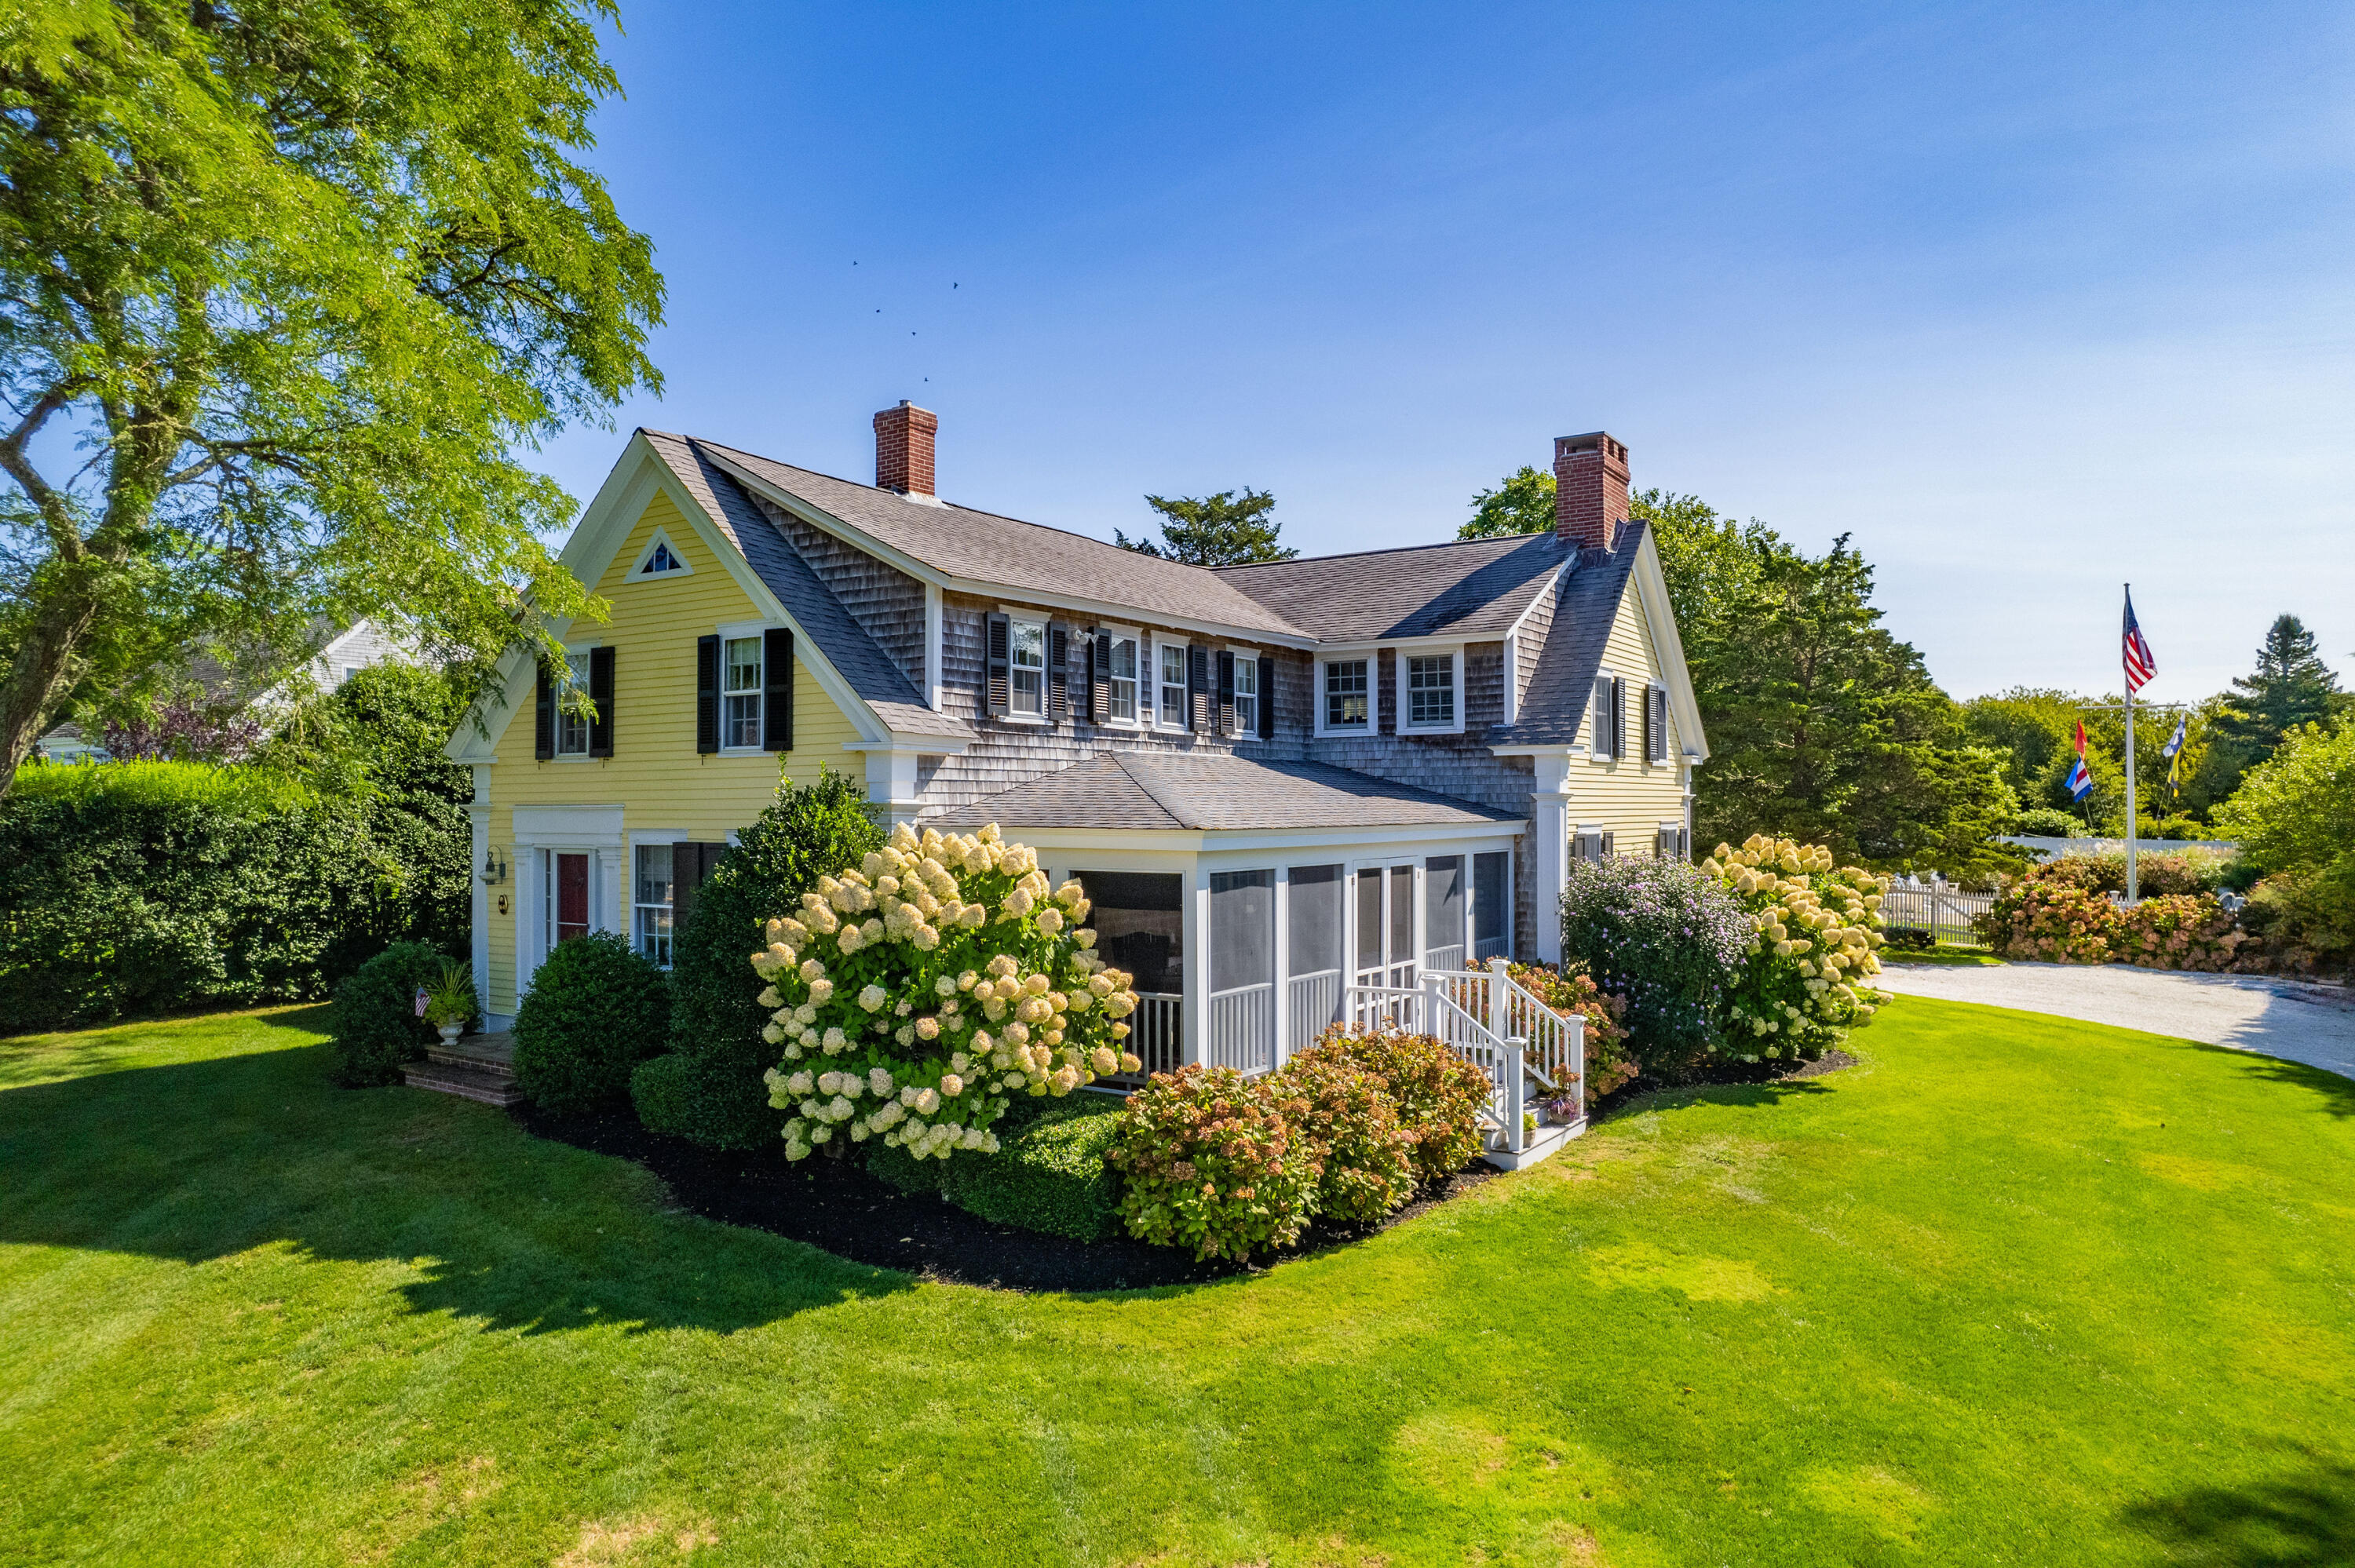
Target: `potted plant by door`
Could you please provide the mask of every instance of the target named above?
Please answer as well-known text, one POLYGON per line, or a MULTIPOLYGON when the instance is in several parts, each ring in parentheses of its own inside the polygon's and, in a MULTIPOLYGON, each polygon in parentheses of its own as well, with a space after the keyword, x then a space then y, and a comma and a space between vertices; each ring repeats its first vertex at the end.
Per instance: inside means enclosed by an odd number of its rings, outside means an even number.
POLYGON ((475 998, 470 966, 453 960, 444 964, 438 979, 428 988, 425 1017, 436 1029, 444 1045, 455 1043, 474 1008, 475 998))

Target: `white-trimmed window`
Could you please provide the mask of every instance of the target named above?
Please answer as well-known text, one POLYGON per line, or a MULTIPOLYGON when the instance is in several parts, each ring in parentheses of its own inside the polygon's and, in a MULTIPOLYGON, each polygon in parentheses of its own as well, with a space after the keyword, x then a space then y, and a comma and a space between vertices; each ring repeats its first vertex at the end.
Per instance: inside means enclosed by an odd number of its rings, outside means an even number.
POLYGON ((585 651, 566 652, 565 672, 558 697, 554 723, 554 749, 557 756, 588 756, 590 745, 591 720, 580 705, 578 694, 587 691, 590 680, 591 653, 585 651))
POLYGON ((1112 638, 1109 653, 1109 722, 1132 726, 1139 722, 1139 690, 1138 640, 1132 635, 1112 638))
POLYGON ((1159 722, 1164 727, 1185 728, 1188 722, 1188 647, 1185 643, 1156 641, 1155 654, 1157 669, 1159 722))
POLYGON ((1404 654, 1406 710, 1403 728, 1421 730, 1453 730, 1459 727, 1458 659, 1453 652, 1429 653, 1404 654))
POLYGON ((762 636, 726 638, 723 643, 722 675, 722 748, 759 749, 762 743, 763 641, 762 636))
POLYGON ((657 529, 632 564, 626 581, 640 581, 692 575, 692 568, 662 530, 657 529))
POLYGON ((1371 728, 1372 696, 1371 684, 1372 661, 1367 657, 1349 660, 1330 660, 1321 662, 1321 713, 1323 728, 1328 731, 1364 731, 1371 728))
POLYGON ((672 962, 674 886, 673 847, 669 844, 639 844, 634 850, 633 907, 633 940, 637 951, 662 969, 668 969, 672 962))
POLYGON ((1015 716, 1041 719, 1045 718, 1047 630, 1043 621, 1009 618, 1007 628, 1009 713, 1015 716))
POLYGON ((1259 729, 1259 663, 1255 651, 1242 650, 1233 653, 1233 708, 1236 735, 1246 737, 1256 736, 1259 729))

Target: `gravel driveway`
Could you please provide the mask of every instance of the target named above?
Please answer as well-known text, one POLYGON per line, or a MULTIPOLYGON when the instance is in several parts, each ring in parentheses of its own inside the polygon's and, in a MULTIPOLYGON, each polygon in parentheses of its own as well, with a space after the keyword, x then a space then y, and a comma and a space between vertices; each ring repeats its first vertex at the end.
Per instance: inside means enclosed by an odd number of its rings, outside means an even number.
POLYGON ((2347 988, 2257 977, 2152 970, 2119 965, 2086 966, 2010 962, 1982 967, 1890 963, 1876 982, 1893 991, 2069 1017, 2285 1058, 2355 1077, 2355 994, 2347 988))

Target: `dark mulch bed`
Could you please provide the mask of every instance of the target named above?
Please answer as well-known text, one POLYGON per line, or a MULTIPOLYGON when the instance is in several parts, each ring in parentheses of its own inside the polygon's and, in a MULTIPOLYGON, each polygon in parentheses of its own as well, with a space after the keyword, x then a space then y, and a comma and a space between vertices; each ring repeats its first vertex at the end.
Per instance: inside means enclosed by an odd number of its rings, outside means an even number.
POLYGON ((1089 1244, 986 1222, 933 1194, 908 1195, 869 1175, 855 1160, 815 1157, 790 1163, 779 1149, 743 1153, 719 1152, 648 1131, 629 1113, 586 1118, 556 1118, 521 1106, 509 1112, 534 1135, 634 1161, 662 1179, 677 1205, 707 1218, 771 1232, 861 1264, 903 1271, 931 1280, 1025 1291, 1090 1292, 1192 1284, 1259 1270, 1269 1264, 1364 1239, 1476 1187, 1499 1172, 1476 1159, 1440 1187, 1428 1189, 1375 1227, 1348 1227, 1317 1221, 1295 1246, 1246 1266, 1223 1260, 1198 1263, 1184 1250, 1153 1246, 1124 1236, 1089 1244))

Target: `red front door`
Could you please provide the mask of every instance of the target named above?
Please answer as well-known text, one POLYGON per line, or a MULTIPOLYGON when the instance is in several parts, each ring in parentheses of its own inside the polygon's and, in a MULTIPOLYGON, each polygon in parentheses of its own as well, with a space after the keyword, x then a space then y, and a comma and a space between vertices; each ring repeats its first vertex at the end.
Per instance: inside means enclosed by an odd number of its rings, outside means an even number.
POLYGON ((588 934, 590 927, 590 857, 585 853, 557 853, 553 856, 555 938, 558 943, 588 934))

